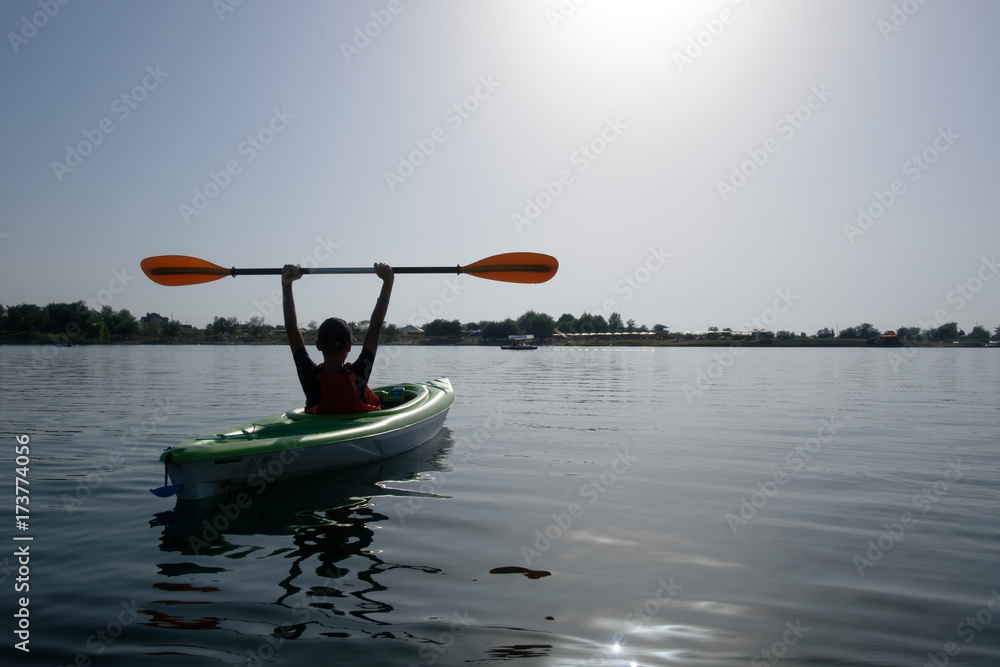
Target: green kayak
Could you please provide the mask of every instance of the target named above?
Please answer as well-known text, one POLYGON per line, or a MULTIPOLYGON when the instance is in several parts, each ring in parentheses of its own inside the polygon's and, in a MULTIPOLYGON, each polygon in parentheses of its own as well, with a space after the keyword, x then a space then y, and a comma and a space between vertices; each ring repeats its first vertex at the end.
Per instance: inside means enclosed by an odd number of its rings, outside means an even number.
POLYGON ((254 422, 227 432, 204 438, 195 438, 166 449, 160 458, 173 485, 152 491, 159 496, 177 495, 181 499, 199 499, 248 487, 259 493, 271 482, 378 461, 414 448, 433 438, 439 431, 456 396, 448 378, 440 378, 428 382, 398 385, 372 389, 382 402, 383 410, 364 413, 333 415, 309 415, 299 408, 254 422))

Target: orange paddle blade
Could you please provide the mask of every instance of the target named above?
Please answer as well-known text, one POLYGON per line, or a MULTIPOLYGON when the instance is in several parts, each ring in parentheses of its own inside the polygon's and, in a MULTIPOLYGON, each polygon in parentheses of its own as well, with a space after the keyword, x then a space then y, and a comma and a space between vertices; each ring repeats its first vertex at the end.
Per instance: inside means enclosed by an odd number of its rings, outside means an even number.
POLYGON ((198 284, 212 281, 231 275, 231 270, 195 257, 176 255, 163 255, 144 259, 141 263, 142 270, 151 280, 161 285, 170 286, 178 286, 198 284))
POLYGON ((545 254, 525 252, 516 252, 492 256, 461 268, 460 272, 474 275, 481 278, 513 283, 534 284, 546 282, 553 277, 558 269, 558 261, 553 257, 545 254))

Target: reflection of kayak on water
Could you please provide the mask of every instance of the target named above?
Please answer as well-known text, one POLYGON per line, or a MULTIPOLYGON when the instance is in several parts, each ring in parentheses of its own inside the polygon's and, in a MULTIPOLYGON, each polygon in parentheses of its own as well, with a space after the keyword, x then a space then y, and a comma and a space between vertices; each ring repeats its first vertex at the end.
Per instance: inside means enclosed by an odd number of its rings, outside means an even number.
POLYGON ((339 415, 308 415, 301 408, 255 422, 213 437, 192 439, 164 451, 160 457, 174 486, 154 490, 155 495, 166 496, 176 493, 181 500, 204 498, 248 487, 252 490, 272 482, 379 461, 416 447, 436 436, 455 398, 449 379, 442 378, 425 383, 399 385, 372 389, 384 404, 382 410, 364 413, 339 415))
POLYGON ((254 585, 273 592, 276 604, 288 606, 306 600, 311 610, 328 610, 333 620, 326 620, 325 611, 306 623, 275 625, 275 637, 292 638, 304 633, 343 632, 346 626, 359 636, 372 636, 385 629, 375 619, 394 610, 381 593, 389 583, 382 581, 385 572, 402 569, 433 575, 442 573, 437 567, 392 559, 374 546, 379 524, 400 519, 400 512, 411 503, 420 506, 431 497, 439 497, 435 491, 405 490, 421 474, 439 472, 454 443, 448 428, 444 428, 427 444, 386 460, 353 468, 275 482, 256 490, 248 488, 201 500, 178 500, 172 510, 157 513, 149 525, 163 527, 158 546, 164 554, 153 588, 163 591, 164 600, 150 603, 148 611, 157 627, 182 627, 217 628, 220 611, 190 605, 206 604, 205 592, 218 591, 221 582, 238 586, 244 581, 241 566, 253 571, 254 585), (260 570, 259 559, 271 562, 260 570))

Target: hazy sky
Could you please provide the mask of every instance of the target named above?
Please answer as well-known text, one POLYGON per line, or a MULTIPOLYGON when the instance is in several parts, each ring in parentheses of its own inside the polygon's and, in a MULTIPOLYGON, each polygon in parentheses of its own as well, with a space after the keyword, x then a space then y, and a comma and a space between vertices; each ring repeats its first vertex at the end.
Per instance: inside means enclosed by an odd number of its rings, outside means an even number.
MULTIPOLYGON (((154 254, 188 254, 231 267, 281 266, 285 262, 337 266, 467 264, 496 253, 523 250, 555 255, 560 273, 544 285, 510 285, 468 277, 398 276, 387 320, 402 325, 435 317, 460 320, 501 319, 533 309, 553 315, 620 312, 624 319, 681 330, 743 326, 758 318, 775 330, 807 331, 870 322, 883 329, 957 320, 962 328, 1000 326, 999 124, 1000 4, 992 0, 737 0, 674 2, 611 0, 459 0, 74 2, 8 0, 0 5, 3 116, 0 151, 0 304, 86 300, 143 315, 151 310, 201 327, 218 314, 245 320, 259 311, 280 323, 276 277, 243 277, 190 287, 159 287, 140 274, 139 261, 154 254)), ((312 276, 296 286, 300 321, 368 318, 380 285, 376 276, 312 276)))

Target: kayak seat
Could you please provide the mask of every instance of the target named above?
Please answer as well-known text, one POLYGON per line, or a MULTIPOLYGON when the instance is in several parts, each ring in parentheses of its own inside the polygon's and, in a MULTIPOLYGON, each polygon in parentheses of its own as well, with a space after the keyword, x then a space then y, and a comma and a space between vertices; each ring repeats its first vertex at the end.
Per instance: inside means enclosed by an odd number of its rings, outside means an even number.
POLYGON ((284 413, 289 420, 296 421, 311 419, 319 419, 333 421, 352 421, 365 418, 376 418, 380 416, 388 416, 395 412, 405 411, 413 405, 426 401, 429 397, 429 390, 425 385, 410 385, 373 388, 372 392, 379 398, 382 404, 382 409, 373 412, 320 415, 313 415, 306 413, 303 408, 297 408, 284 413))

